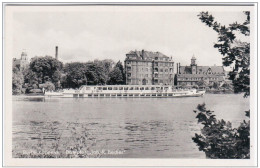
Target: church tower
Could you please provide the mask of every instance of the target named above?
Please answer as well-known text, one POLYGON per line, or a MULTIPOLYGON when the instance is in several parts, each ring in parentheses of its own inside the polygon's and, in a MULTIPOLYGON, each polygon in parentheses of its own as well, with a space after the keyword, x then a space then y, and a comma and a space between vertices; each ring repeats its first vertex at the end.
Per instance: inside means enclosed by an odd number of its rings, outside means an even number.
POLYGON ((192 74, 196 74, 197 72, 197 68, 196 59, 194 55, 193 56, 191 59, 191 68, 192 74))

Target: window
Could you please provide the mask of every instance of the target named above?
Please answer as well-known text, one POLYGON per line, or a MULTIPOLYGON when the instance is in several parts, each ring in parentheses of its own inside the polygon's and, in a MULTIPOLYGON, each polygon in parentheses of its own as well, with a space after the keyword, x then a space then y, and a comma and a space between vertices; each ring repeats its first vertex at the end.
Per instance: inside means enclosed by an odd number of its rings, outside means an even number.
POLYGON ((133 90, 135 88, 131 87, 130 86, 129 90, 133 90))
POLYGON ((140 90, 144 90, 144 87, 141 87, 140 90))
POLYGON ((107 90, 107 87, 103 87, 103 90, 107 90))
POLYGON ((112 87, 108 87, 108 90, 112 90, 112 87))
POLYGON ((139 90, 139 87, 135 87, 135 90, 139 90))
POLYGON ((145 87, 145 90, 149 90, 149 87, 145 87))
POLYGON ((160 72, 163 72, 163 69, 160 69, 160 72))
POLYGON ((158 57, 155 57, 155 60, 158 60, 158 57))
POLYGON ((168 72, 168 69, 165 69, 165 72, 168 72))
POLYGON ((130 71, 131 71, 131 67, 127 67, 127 70, 130 71))
POLYGON ((113 90, 118 90, 118 88, 117 87, 113 87, 113 90))
POLYGON ((128 87, 124 87, 124 90, 128 90, 128 87))
POLYGON ((127 62, 128 65, 132 64, 130 63, 132 62, 127 62))
POLYGON ((123 87, 119 87, 119 90, 123 90, 123 87))
POLYGON ((130 77, 131 77, 131 73, 128 73, 127 76, 130 77))

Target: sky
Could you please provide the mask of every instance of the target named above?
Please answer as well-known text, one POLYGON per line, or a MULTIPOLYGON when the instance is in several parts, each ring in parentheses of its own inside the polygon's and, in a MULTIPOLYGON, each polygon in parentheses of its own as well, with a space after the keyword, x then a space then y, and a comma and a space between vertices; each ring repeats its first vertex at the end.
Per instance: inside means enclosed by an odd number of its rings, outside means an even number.
MULTIPOLYGON (((198 17, 199 11, 172 10, 167 7, 163 10, 150 10, 145 7, 139 7, 139 10, 129 7, 124 10, 117 8, 112 8, 108 10, 102 10, 97 7, 95 9, 87 7, 83 10, 56 10, 47 11, 27 10, 13 13, 13 53, 15 58, 20 58, 21 52, 26 51, 29 58, 36 56, 55 55, 55 46, 59 46, 59 59, 65 63, 78 61, 83 62, 90 61, 96 59, 111 59, 115 61, 124 61, 126 53, 132 50, 158 51, 168 56, 172 56, 175 63, 179 62, 183 65, 189 65, 191 57, 194 55, 197 59, 197 64, 210 66, 217 65, 222 65, 222 57, 216 48, 212 47, 217 40, 217 33, 200 21, 198 17)), ((227 25, 234 22, 243 23, 245 16, 242 11, 230 12, 213 12, 209 11, 215 18, 219 22, 227 25)))

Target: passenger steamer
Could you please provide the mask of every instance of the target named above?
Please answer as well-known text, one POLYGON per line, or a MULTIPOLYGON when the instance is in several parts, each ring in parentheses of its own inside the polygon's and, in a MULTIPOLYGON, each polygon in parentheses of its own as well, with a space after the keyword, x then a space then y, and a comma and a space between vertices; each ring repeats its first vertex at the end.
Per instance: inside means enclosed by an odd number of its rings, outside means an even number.
POLYGON ((160 85, 114 85, 94 86, 84 85, 77 89, 65 89, 61 92, 45 92, 45 96, 50 97, 61 97, 82 98, 103 97, 194 97, 203 96, 205 93, 205 91, 199 91, 195 89, 176 89, 172 86, 160 85))

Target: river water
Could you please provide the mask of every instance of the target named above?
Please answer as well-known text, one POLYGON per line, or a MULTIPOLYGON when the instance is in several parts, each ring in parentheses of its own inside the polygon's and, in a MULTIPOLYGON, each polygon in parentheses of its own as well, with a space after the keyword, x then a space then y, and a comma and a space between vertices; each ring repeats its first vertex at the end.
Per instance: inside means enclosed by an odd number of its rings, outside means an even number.
POLYGON ((227 94, 207 94, 202 97, 170 98, 65 98, 59 98, 29 97, 13 96, 13 157, 81 157, 136 158, 205 158, 205 154, 200 151, 192 139, 195 133, 199 133, 201 126, 197 123, 196 114, 192 111, 196 109, 197 105, 205 102, 207 109, 213 110, 218 119, 222 119, 231 121, 233 126, 238 126, 240 121, 246 119, 244 111, 249 110, 249 98, 243 98, 243 95, 227 94))

